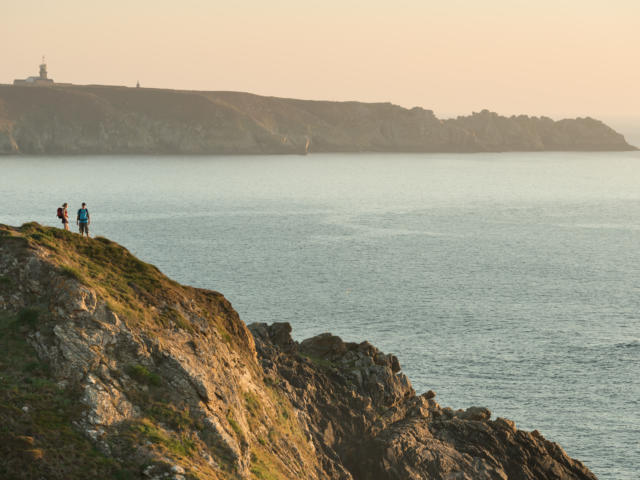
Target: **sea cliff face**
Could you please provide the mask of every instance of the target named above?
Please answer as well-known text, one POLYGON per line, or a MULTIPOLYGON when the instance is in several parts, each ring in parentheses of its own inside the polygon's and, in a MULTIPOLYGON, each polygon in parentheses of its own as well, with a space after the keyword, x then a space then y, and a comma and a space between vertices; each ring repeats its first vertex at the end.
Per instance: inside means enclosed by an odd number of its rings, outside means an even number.
POLYGON ((289 324, 253 324, 247 328, 222 294, 177 284, 115 243, 103 238, 87 240, 65 231, 28 224, 20 228, 0 227, 0 478, 36 478, 59 479, 104 478, 131 479, 333 479, 337 480, 436 479, 596 479, 582 463, 567 456, 560 446, 544 439, 538 432, 519 431, 511 420, 493 418, 488 408, 476 407, 456 411, 439 406, 432 391, 417 396, 396 357, 382 352, 368 342, 348 343, 328 333, 298 343, 292 340, 289 324))
POLYGON ((387 103, 309 101, 259 96, 240 92, 204 92, 98 86, 71 86, 33 87, 0 85, 0 154, 279 154, 319 152, 479 152, 564 150, 569 151, 609 151, 634 150, 623 137, 600 121, 589 118, 554 121, 548 118, 521 116, 504 117, 485 110, 465 117, 443 120, 437 118, 432 111, 419 108, 407 109, 387 103))

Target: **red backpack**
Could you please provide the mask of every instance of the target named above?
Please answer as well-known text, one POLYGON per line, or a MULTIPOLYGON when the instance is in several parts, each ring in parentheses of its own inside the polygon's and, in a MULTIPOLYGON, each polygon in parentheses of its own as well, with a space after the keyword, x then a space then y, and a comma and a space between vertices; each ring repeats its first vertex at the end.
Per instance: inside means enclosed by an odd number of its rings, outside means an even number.
POLYGON ((58 207, 57 212, 57 217, 61 219, 64 217, 63 209, 62 207, 58 207))

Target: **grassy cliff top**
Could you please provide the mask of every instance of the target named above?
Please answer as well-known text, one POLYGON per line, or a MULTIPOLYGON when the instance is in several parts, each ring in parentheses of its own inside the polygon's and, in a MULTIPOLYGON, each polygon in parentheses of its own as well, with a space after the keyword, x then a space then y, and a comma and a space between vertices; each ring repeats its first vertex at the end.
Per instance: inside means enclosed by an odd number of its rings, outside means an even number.
POLYGON ((153 265, 139 260, 124 247, 104 237, 84 238, 77 234, 59 228, 42 226, 32 221, 17 228, 0 224, 0 243, 15 244, 16 255, 25 248, 38 250, 44 258, 64 275, 96 291, 111 309, 133 326, 153 330, 176 326, 191 332, 197 327, 186 319, 195 307, 198 316, 215 326, 227 337, 234 340, 240 346, 251 349, 253 343, 243 324, 227 300, 220 293, 182 285, 170 279, 153 265))

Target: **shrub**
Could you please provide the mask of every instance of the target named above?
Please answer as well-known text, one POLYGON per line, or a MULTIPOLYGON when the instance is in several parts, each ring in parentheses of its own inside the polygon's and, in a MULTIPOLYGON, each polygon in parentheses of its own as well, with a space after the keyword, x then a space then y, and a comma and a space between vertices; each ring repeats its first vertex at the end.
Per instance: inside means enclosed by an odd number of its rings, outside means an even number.
POLYGON ((157 386, 161 384, 162 380, 160 376, 155 373, 149 371, 145 366, 138 364, 131 364, 127 369, 127 373, 138 382, 151 385, 157 386))
POLYGON ((25 324, 31 326, 35 326, 40 315, 40 311, 36 309, 32 308, 27 308, 20 311, 17 318, 19 324, 25 324))

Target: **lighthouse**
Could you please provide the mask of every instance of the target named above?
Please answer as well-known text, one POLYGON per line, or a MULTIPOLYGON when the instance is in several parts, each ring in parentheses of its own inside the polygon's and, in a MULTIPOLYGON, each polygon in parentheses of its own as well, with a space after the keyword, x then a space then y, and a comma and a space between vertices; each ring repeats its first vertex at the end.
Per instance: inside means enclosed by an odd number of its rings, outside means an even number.
POLYGON ((25 79, 18 79, 14 80, 13 84, 16 85, 45 86, 49 86, 54 84, 53 80, 48 78, 47 70, 47 66, 44 55, 42 58, 42 62, 39 66, 39 76, 32 76, 25 79))
POLYGON ((47 80, 47 67, 44 56, 42 56, 42 62, 39 67, 39 80, 47 80))

